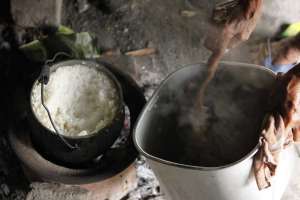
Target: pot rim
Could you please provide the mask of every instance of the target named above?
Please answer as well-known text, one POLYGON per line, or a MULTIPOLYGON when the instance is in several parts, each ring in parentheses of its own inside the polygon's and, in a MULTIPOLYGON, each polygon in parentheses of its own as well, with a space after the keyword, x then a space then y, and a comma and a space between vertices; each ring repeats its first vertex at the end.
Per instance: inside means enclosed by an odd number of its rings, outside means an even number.
MULTIPOLYGON (((156 100, 158 96, 158 94, 162 87, 166 86, 165 85, 174 74, 182 70, 185 68, 191 67, 195 65, 206 65, 206 63, 204 62, 197 62, 199 63, 195 63, 184 65, 179 65, 180 68, 169 74, 160 85, 152 95, 150 99, 144 107, 138 118, 133 130, 133 136, 134 144, 137 150, 144 156, 148 159, 171 166, 187 169, 195 170, 208 171, 213 171, 227 169, 235 166, 236 165, 241 163, 254 156, 258 151, 260 145, 258 144, 247 154, 240 159, 236 161, 229 164, 224 165, 215 167, 207 167, 192 165, 178 163, 160 158, 155 156, 148 153, 140 146, 138 141, 137 140, 137 133, 138 125, 140 121, 146 113, 149 108, 156 100)), ((255 68, 266 72, 270 74, 274 79, 276 78, 276 74, 271 70, 262 66, 258 65, 239 62, 226 61, 222 61, 219 65, 229 65, 237 67, 246 68, 255 68)))
MULTIPOLYGON (((113 119, 105 126, 99 130, 95 130, 91 133, 87 135, 79 136, 70 136, 62 134, 59 134, 65 138, 70 139, 81 139, 90 138, 102 133, 107 129, 111 127, 118 119, 118 115, 121 113, 124 108, 123 90, 119 82, 112 72, 111 72, 102 65, 92 60, 72 59, 71 60, 67 60, 58 62, 50 66, 50 74, 57 70, 58 68, 62 67, 71 66, 76 64, 80 64, 97 70, 102 72, 108 76, 114 83, 119 95, 118 108, 113 119)), ((38 83, 38 79, 36 79, 33 84, 30 91, 30 109, 33 114, 34 117, 37 122, 42 125, 42 127, 49 131, 52 134, 56 134, 55 132, 44 125, 36 115, 36 114, 33 109, 32 102, 32 94, 34 86, 38 83)))

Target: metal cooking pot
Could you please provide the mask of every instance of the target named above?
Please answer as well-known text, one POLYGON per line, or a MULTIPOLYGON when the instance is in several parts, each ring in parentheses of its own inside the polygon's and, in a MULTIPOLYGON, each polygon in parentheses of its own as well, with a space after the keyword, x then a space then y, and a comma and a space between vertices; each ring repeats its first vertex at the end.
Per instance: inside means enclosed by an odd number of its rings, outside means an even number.
MULTIPOLYGON (((232 121, 227 124, 229 126, 233 125, 239 127, 239 123, 244 123, 240 131, 240 138, 229 137, 223 141, 226 147, 226 141, 233 140, 233 146, 227 146, 224 150, 223 146, 212 145, 206 147, 211 149, 220 148, 225 154, 228 149, 232 148, 227 157, 232 156, 231 160, 224 164, 205 163, 206 155, 197 157, 203 163, 195 164, 190 159, 192 155, 198 155, 197 149, 193 149, 201 139, 192 131, 188 132, 180 127, 176 111, 181 105, 175 100, 180 99, 191 101, 192 97, 186 95, 186 89, 193 86, 193 80, 197 80, 194 85, 199 85, 204 80, 206 64, 202 63, 187 66, 180 69, 169 76, 158 89, 147 104, 140 116, 134 131, 134 142, 140 153, 146 157, 147 161, 157 177, 162 187, 163 192, 167 199, 178 200, 192 200, 196 199, 207 200, 279 200, 283 194, 294 168, 297 156, 294 145, 283 151, 276 176, 273 181, 272 187, 261 191, 258 190, 252 168, 254 156, 258 149, 258 141, 261 123, 263 119, 269 90, 275 82, 275 74, 266 68, 248 64, 225 62, 220 64, 220 66, 211 85, 218 87, 225 87, 229 82, 236 81, 237 85, 245 86, 243 96, 236 96, 237 99, 249 98, 248 103, 231 112, 232 121), (245 122, 241 122, 235 115, 241 111, 253 114, 245 122), (221 81, 217 78, 226 72, 230 78, 221 81), (245 150, 242 144, 247 145, 249 140, 251 142, 245 150), (240 157, 234 157, 237 153, 240 157)), ((230 109, 235 102, 226 102, 222 99, 210 98, 212 92, 208 90, 206 94, 206 101, 203 105, 215 105, 216 101, 220 101, 219 106, 223 103, 223 107, 214 107, 215 111, 230 109)), ((231 134, 225 129, 221 129, 222 135, 231 134)), ((225 93, 229 97, 235 96, 237 92, 225 93)), ((222 89, 213 95, 221 95, 222 89)))
MULTIPOLYGON (((85 136, 71 136, 59 135, 46 127, 42 124, 32 109, 31 97, 30 102, 31 111, 28 118, 32 128, 31 135, 32 141, 35 146, 45 158, 62 165, 72 168, 79 168, 88 166, 92 161, 94 159, 104 153, 113 144, 120 134, 124 121, 125 113, 124 115, 123 95, 122 90, 118 81, 112 73, 103 66, 93 61, 73 60, 65 61, 55 64, 50 67, 50 74, 61 67, 68 66, 78 65, 78 64, 93 68, 106 74, 113 82, 118 91, 119 97, 117 112, 115 118, 105 127, 100 130, 85 136), (79 148, 70 148, 66 143, 72 146, 75 146, 79 148)), ((38 80, 33 84, 34 86, 38 80)), ((31 94, 32 96, 32 89, 31 94)))

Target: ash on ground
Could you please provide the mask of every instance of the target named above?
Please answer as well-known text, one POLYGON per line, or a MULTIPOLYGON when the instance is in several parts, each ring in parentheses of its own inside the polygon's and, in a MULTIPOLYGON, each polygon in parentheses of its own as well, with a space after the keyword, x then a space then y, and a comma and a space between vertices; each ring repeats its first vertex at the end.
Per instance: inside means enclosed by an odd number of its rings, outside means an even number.
MULTIPOLYGON (((147 163, 146 164, 146 160, 143 156, 139 156, 135 164, 135 165, 137 172, 138 180, 138 184, 137 188, 132 191, 122 198, 122 200, 164 200, 163 194, 160 187, 159 183, 154 174, 147 163)), ((147 83, 147 87, 145 89, 145 95, 147 99, 149 99, 155 89, 159 85, 155 84, 151 84, 147 83)), ((151 81, 148 76, 148 80, 153 83, 158 82, 161 78, 161 76, 157 75, 153 75, 151 81)))
POLYGON ((143 200, 141 199, 150 200, 164 200, 163 195, 160 188, 159 183, 154 174, 150 168, 145 161, 145 157, 139 157, 137 161, 136 162, 136 167, 138 179, 138 187, 134 190, 127 194, 122 200, 143 200))
MULTIPOLYGON (((157 85, 165 76, 183 64, 194 63, 208 59, 209 53, 202 44, 206 31, 205 20, 207 20, 207 11, 212 9, 216 1, 202 0, 146 0, 142 1, 132 0, 108 0, 102 1, 70 0, 65 2, 62 11, 62 24, 67 25, 77 31, 88 31, 97 35, 99 49, 103 52, 110 50, 119 51, 121 55, 113 56, 118 58, 120 62, 117 62, 121 69, 130 73, 134 78, 144 89, 146 95, 150 96, 157 85), (148 47, 156 48, 157 54, 144 57, 129 57, 123 55, 128 51, 141 49, 148 47)), ((7 143, 6 136, 9 129, 8 120, 24 116, 22 98, 18 97, 15 103, 11 101, 15 91, 19 90, 26 94, 20 86, 25 85, 28 80, 39 76, 35 72, 37 66, 25 60, 18 51, 18 46, 37 37, 26 34, 31 31, 35 32, 35 26, 25 30, 19 26, 14 26, 20 22, 13 20, 19 13, 11 13, 10 0, 1 0, 0 5, 0 76, 1 88, 7 99, 1 97, 1 103, 3 110, 0 115, 2 124, 1 128, 0 145, 0 199, 7 200, 23 200, 30 189, 27 181, 23 173, 18 160, 7 143), (24 63, 28 63, 25 67, 24 63)), ((163 199, 157 180, 145 162, 143 157, 136 162, 139 179, 139 187, 125 196, 122 200, 163 199)), ((279 23, 299 20, 299 11, 289 15, 291 6, 300 3, 293 0, 282 1, 278 0, 267 0, 266 11, 261 27, 271 30, 277 30, 279 23), (284 20, 292 16, 293 20, 284 20), (277 9, 284 4, 284 9, 277 9), (281 12, 273 12, 274 8, 281 12)), ((45 185, 38 183, 33 185, 33 192, 32 197, 51 193, 58 200, 69 200, 78 199, 82 193, 70 193, 61 186, 62 190, 57 190, 57 185, 50 187, 48 191, 44 191, 45 185), (59 196, 54 194, 60 191, 63 195, 59 196)), ((237 48, 228 58, 232 60, 251 63, 249 53, 237 48)), ((284 199, 299 199, 299 183, 290 188, 284 199)), ((44 18, 36 24, 43 24, 44 18)), ((33 0, 29 5, 34 8, 33 0)), ((269 31, 262 34, 269 36, 269 31)), ((19 1, 22 7, 24 1, 19 1)), ((45 4, 53 1, 44 1, 45 4)), ((81 200, 87 200, 84 196, 81 200)), ((32 11, 41 9, 37 8, 32 11)))

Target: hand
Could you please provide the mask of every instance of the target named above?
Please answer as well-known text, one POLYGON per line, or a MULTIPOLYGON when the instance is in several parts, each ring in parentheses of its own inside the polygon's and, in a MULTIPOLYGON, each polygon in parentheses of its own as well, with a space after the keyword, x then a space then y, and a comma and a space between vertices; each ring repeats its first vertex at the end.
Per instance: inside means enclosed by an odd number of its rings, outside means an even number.
POLYGON ((254 170, 258 188, 261 190, 270 186, 271 186, 271 178, 275 175, 277 166, 278 166, 280 152, 295 141, 299 141, 300 137, 300 65, 297 65, 285 74, 279 75, 277 81, 270 99, 272 100, 273 105, 271 106, 270 113, 267 117, 267 123, 264 123, 260 138, 260 147, 258 152, 255 156, 254 165, 254 170))
POLYGON ((278 86, 274 91, 273 94, 277 96, 278 102, 278 107, 283 116, 286 127, 295 128, 299 126, 300 126, 300 64, 298 64, 290 70, 285 74, 280 76, 278 86))
POLYGON ((213 12, 212 23, 211 27, 209 27, 207 37, 204 45, 213 52, 216 52, 232 48, 236 46, 240 43, 247 40, 255 28, 258 20, 261 14, 262 6, 262 0, 234 0, 229 2, 218 4, 213 12))

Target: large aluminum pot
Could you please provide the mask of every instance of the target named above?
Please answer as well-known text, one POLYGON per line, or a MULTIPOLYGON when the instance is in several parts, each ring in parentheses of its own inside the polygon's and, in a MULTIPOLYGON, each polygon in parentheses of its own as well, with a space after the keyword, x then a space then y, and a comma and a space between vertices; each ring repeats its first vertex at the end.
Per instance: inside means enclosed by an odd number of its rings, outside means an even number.
MULTIPOLYGON (((258 66, 240 63, 225 62, 220 64, 216 77, 210 84, 218 88, 217 93, 211 88, 207 91, 205 105, 215 105, 215 112, 220 112, 226 115, 226 110, 230 111, 229 115, 232 119, 230 123, 225 122, 222 134, 228 134, 233 131, 227 127, 235 127, 239 128, 236 135, 232 135, 223 141, 224 145, 213 145, 205 147, 210 149, 220 148, 222 153, 231 159, 219 164, 215 162, 205 163, 206 156, 198 152, 197 143, 201 139, 192 131, 187 131, 180 127, 180 118, 177 111, 183 106, 179 103, 186 104, 183 100, 192 102, 194 95, 187 94, 186 90, 194 84, 199 85, 204 80, 206 67, 204 63, 190 65, 182 68, 172 74, 165 80, 152 97, 141 114, 135 128, 134 137, 135 144, 140 153, 146 157, 147 161, 157 177, 167 199, 178 200, 191 200, 195 199, 208 200, 279 200, 283 194, 294 168, 297 156, 294 145, 283 151, 277 173, 270 188, 260 191, 258 190, 253 172, 253 158, 258 149, 258 140, 267 102, 269 90, 275 82, 275 74, 269 70, 258 66), (245 87, 239 96, 239 90, 222 94, 222 88, 231 83, 245 87), (234 101, 230 103, 225 99, 215 98, 210 94, 227 96, 234 101), (245 99, 245 104, 236 106, 240 109, 231 109, 235 103, 245 99), (245 120, 239 117, 240 112, 250 113, 249 117, 245 120), (222 82, 219 78, 223 73, 227 74, 222 82), (201 162, 190 161, 194 157, 198 157, 201 162), (234 142, 226 142, 231 140, 234 142), (237 99, 231 98, 233 96, 237 99)), ((222 117, 218 120, 223 122, 222 117)))

